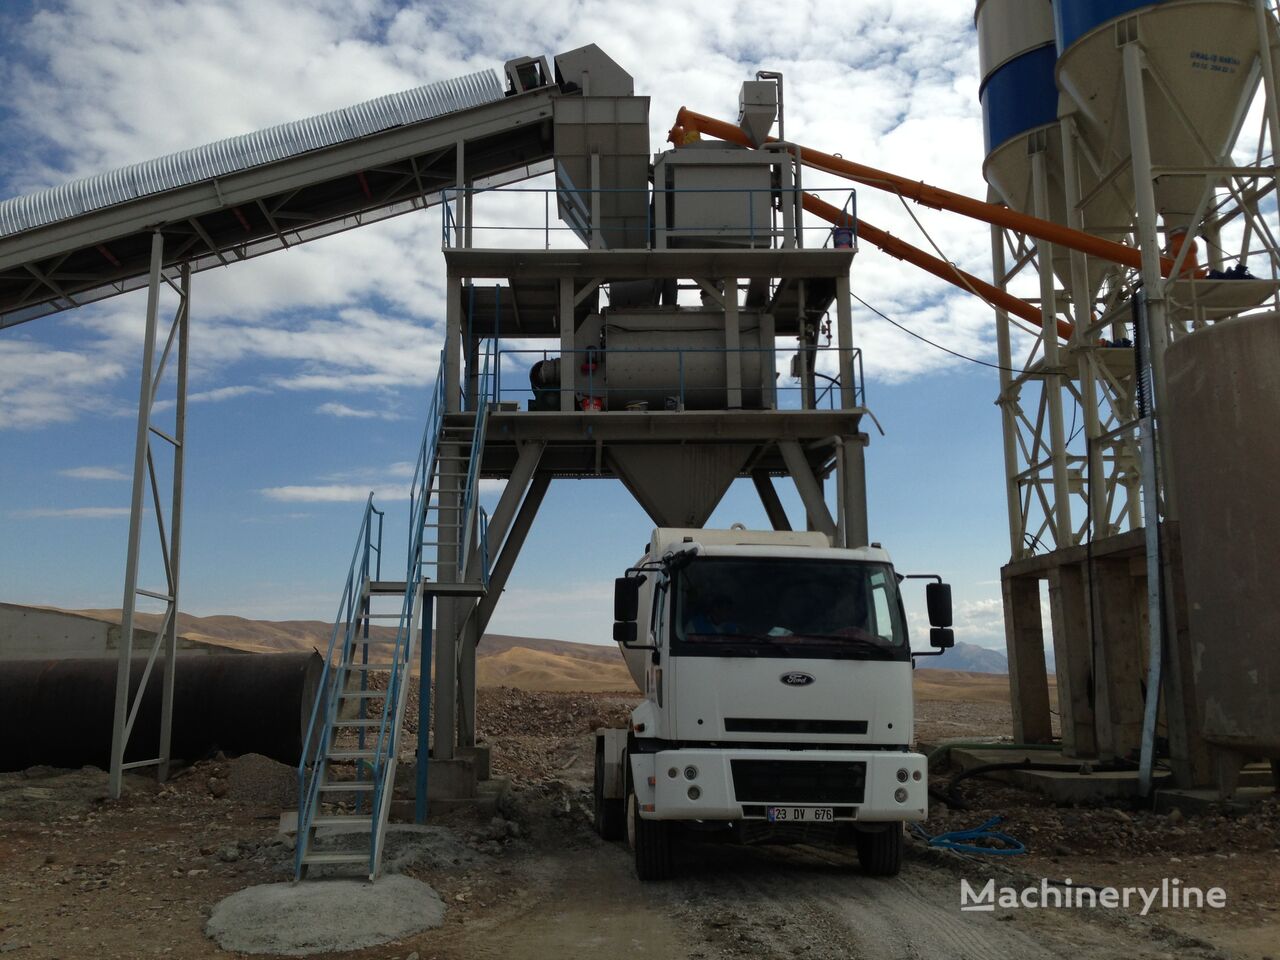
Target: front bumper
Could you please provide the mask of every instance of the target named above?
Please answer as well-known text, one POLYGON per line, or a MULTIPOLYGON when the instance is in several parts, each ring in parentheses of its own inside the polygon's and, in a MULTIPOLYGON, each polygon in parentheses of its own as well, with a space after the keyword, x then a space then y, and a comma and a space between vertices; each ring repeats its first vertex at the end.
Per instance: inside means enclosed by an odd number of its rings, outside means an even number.
POLYGON ((887 751, 825 750, 715 749, 690 748, 631 755, 633 781, 642 818, 676 820, 765 820, 767 806, 831 806, 836 820, 871 822, 924 820, 927 814, 927 759, 921 754, 887 751), (900 801, 898 790, 906 791, 900 801))

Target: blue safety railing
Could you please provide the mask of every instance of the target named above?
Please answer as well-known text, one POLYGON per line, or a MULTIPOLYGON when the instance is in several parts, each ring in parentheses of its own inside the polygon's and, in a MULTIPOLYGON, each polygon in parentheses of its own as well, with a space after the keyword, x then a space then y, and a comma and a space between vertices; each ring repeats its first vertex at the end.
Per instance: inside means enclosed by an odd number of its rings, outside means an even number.
POLYGON ((335 620, 318 687, 318 694, 312 708, 298 767, 299 808, 298 813, 298 842, 295 849, 295 875, 300 877, 307 838, 318 804, 318 795, 345 677, 344 665, 350 662, 363 623, 367 623, 365 584, 380 575, 384 513, 374 507, 371 492, 363 513, 355 548, 335 620))
MULTIPOLYGON (((371 877, 377 873, 381 857, 387 809, 394 784, 392 777, 397 756, 402 708, 401 700, 412 660, 414 617, 419 595, 427 509, 432 495, 445 410, 445 366, 442 354, 417 460, 410 495, 410 531, 406 562, 405 587, 392 657, 387 696, 383 701, 373 764, 374 788, 371 811, 373 829, 371 837, 369 866, 371 877)), ((427 758, 421 757, 418 762, 425 764, 427 758)))
POLYGON ((465 484, 462 511, 463 525, 458 562, 458 580, 466 579, 475 534, 481 526, 487 538, 487 518, 481 525, 476 512, 479 508, 478 495, 479 473, 487 431, 488 415, 493 387, 494 347, 491 341, 485 349, 476 388, 475 415, 471 445, 471 452, 465 484))
MULTIPOLYGON (((693 399, 714 400, 723 408, 729 395, 725 379, 706 386, 688 382, 696 379, 695 369, 705 373, 709 362, 724 363, 758 354, 757 368, 750 377, 742 375, 740 390, 747 408, 789 410, 808 408, 802 383, 781 384, 776 381, 776 350, 767 347, 727 349, 716 347, 661 348, 623 347, 604 349, 594 347, 564 352, 533 348, 499 349, 496 354, 498 375, 506 365, 508 376, 518 371, 527 373, 536 359, 574 362, 573 388, 561 386, 535 388, 532 384, 506 387, 498 379, 497 400, 532 398, 543 392, 559 395, 571 389, 588 410, 623 410, 630 403, 643 403, 645 398, 660 398, 666 403, 648 409, 689 409, 693 399), (666 367, 666 372, 653 374, 638 382, 628 377, 609 381, 609 357, 630 358, 643 354, 650 368, 666 367)), ((800 348, 800 352, 815 354, 815 361, 834 355, 836 375, 814 372, 822 384, 816 390, 812 409, 840 409, 846 405, 839 373, 839 347, 800 348)), ((861 350, 849 350, 853 407, 865 407, 866 399, 861 350)))
MULTIPOLYGON (((688 238, 706 239, 708 247, 745 241, 748 247, 773 247, 776 241, 799 238, 802 245, 856 247, 856 192, 843 188, 800 189, 712 187, 660 189, 656 188, 545 188, 500 186, 449 188, 442 191, 442 244, 444 248, 502 246, 476 242, 488 235, 541 234, 544 250, 553 248, 553 239, 571 234, 590 243, 592 198, 623 194, 644 194, 643 244, 607 243, 612 248, 653 249, 658 232, 686 247, 688 238), (541 224, 533 212, 523 223, 515 218, 505 223, 478 223, 473 201, 469 226, 457 213, 459 203, 485 193, 543 198, 541 224), (700 223, 657 223, 654 203, 663 203, 667 197, 678 195, 712 195, 717 216, 709 221, 702 210, 700 223), (802 215, 788 227, 782 214, 783 205, 796 209, 804 195, 827 196, 832 203, 838 198, 841 211, 847 215, 848 224, 833 226, 824 222, 809 226, 802 215), (553 223, 551 197, 565 201, 563 211, 573 216, 574 223, 553 223)), ((638 213, 633 224, 606 223, 596 227, 606 242, 620 233, 631 239, 640 228, 638 213)))

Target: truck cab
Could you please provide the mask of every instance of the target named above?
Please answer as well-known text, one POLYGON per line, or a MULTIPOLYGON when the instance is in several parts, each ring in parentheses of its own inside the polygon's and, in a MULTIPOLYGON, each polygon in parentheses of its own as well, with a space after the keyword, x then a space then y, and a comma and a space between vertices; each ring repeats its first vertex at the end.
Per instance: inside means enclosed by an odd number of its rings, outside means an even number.
MULTIPOLYGON (((633 712, 629 730, 598 730, 596 749, 596 824, 605 838, 628 838, 641 879, 664 879, 674 872, 676 848, 684 837, 716 833, 737 840, 825 839, 855 845, 864 870, 881 876, 897 873, 901 859, 903 822, 923 820, 928 810, 926 757, 910 751, 913 734, 912 654, 897 576, 887 553, 877 545, 853 549, 833 548, 822 533, 735 530, 656 529, 644 555, 615 585, 615 638, 645 699, 633 712)), ((929 584, 933 642, 940 648, 950 645, 949 587, 929 584)))

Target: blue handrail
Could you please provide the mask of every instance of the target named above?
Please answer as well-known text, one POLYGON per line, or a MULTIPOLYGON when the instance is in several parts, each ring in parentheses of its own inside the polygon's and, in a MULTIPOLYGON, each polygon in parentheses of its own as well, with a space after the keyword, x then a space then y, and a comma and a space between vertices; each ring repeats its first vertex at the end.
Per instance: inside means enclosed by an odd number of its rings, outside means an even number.
POLYGON ((405 589, 393 652, 387 695, 384 699, 374 757, 373 781, 374 787, 371 813, 373 828, 371 835, 369 868, 372 876, 379 860, 382 835, 379 827, 383 813, 385 780, 389 765, 396 755, 396 719, 391 712, 393 704, 398 707, 409 659, 408 655, 412 639, 413 614, 420 581, 426 512, 431 495, 437 452, 445 408, 444 357, 442 353, 410 492, 410 532, 406 563, 405 589))
POLYGON ((344 680, 342 665, 349 662, 362 618, 364 584, 369 578, 371 561, 380 569, 383 512, 375 509, 371 492, 363 513, 355 548, 332 631, 298 766, 299 813, 298 840, 295 850, 295 875, 300 877, 307 838, 317 805, 318 789, 340 698, 339 694, 344 680), (377 532, 374 536, 373 518, 377 517, 377 532), (336 649, 339 653, 338 665, 333 664, 336 649), (326 704, 321 725, 321 704, 326 704), (341 633, 343 645, 338 649, 338 638, 341 633))
POLYGON ((466 578, 473 538, 478 500, 479 471, 486 439, 488 414, 492 389, 492 376, 491 367, 495 349, 491 341, 485 349, 482 368, 477 386, 476 406, 470 455, 463 502, 461 548, 458 557, 458 580, 466 578))

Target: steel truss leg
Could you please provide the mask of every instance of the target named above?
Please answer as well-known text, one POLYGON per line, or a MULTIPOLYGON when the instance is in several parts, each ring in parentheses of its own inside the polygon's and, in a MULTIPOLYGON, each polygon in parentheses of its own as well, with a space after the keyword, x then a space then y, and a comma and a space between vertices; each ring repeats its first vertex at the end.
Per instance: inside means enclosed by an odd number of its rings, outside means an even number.
POLYGON ((124 770, 157 765, 160 779, 166 778, 169 770, 176 661, 176 636, 179 595, 190 291, 190 270, 184 266, 177 286, 162 275, 164 238, 160 232, 153 233, 134 463, 110 767, 110 793, 113 798, 120 797, 124 770), (164 651, 163 688, 157 757, 125 763, 125 754, 154 665, 162 647, 164 651), (166 579, 165 593, 138 587, 144 490, 149 485, 166 579), (138 597, 164 601, 165 611, 132 700, 132 660, 138 597), (171 434, 155 426, 153 417, 158 390, 175 344, 177 348, 175 425, 171 434), (173 447, 173 458, 168 527, 165 520, 152 445, 153 436, 173 447), (157 364, 155 354, 161 283, 167 283, 179 293, 179 303, 157 364))

